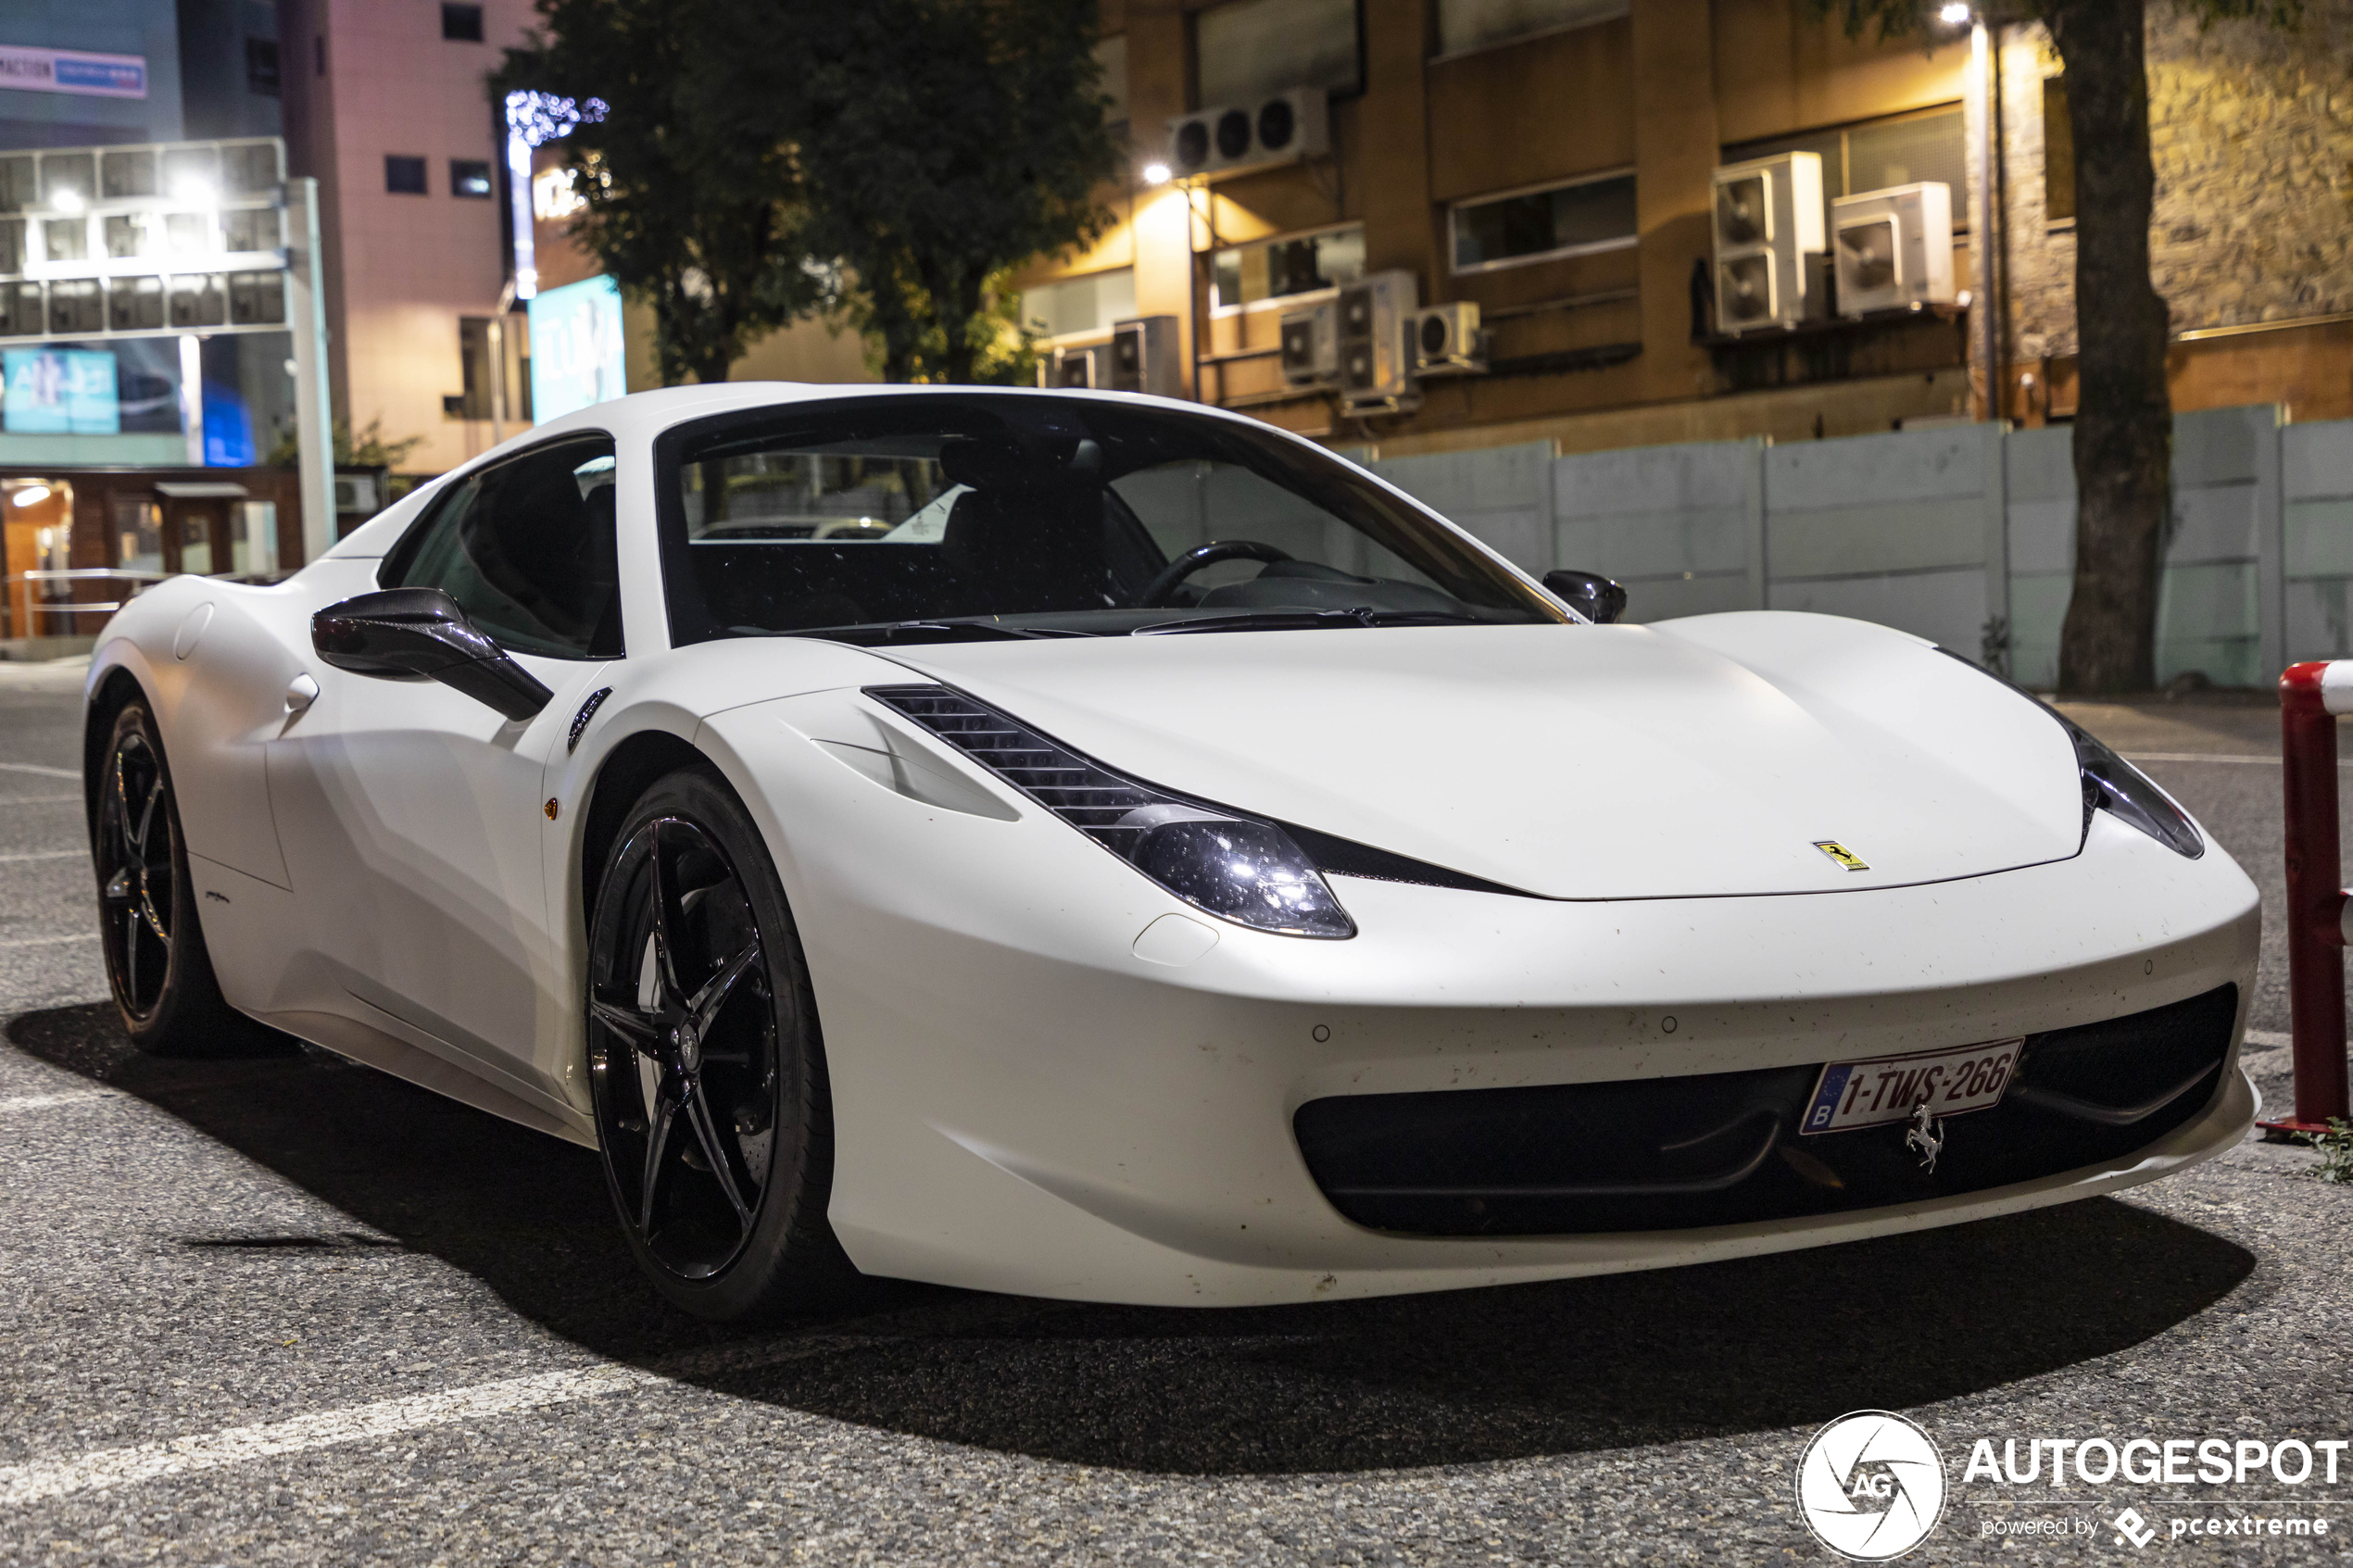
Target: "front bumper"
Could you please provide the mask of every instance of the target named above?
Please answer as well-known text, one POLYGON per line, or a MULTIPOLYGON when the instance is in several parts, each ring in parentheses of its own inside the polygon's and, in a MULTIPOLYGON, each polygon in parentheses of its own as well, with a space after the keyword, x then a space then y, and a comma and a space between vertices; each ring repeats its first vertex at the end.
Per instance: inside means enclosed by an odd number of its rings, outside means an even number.
POLYGON ((825 1040, 835 1111, 834 1230, 866 1272, 1032 1295, 1162 1304, 1251 1304, 1457 1287, 1689 1263, 1939 1225, 2069 1200, 2156 1178, 2230 1147, 2252 1123, 2258 1098, 2235 1063, 2256 960, 2259 912, 2254 886, 2219 850, 2189 862, 2100 813, 2075 859, 1961 881, 1822 896, 1571 903, 1337 878, 1361 935, 1346 942, 1303 942, 1216 922, 1216 946, 1182 966, 1139 957, 1138 934, 1186 908, 1056 821, 981 817, 879 787, 752 709, 707 739, 766 828, 799 922, 825 1040), (1317 1186, 1293 1130, 1301 1107, 1333 1097, 1609 1082, 1793 1068, 2074 1028, 2201 997, 2235 985, 2227 1059, 2185 1121, 2148 1144, 1978 1191, 1918 1194, 1871 1207, 1679 1228, 1557 1235, 1403 1235, 1351 1222, 1317 1186))

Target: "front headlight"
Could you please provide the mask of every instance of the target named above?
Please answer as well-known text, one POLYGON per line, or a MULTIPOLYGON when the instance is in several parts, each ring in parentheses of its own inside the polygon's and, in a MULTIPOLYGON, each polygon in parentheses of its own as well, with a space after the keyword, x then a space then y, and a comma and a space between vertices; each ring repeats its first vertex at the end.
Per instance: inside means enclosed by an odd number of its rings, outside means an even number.
POLYGON ((1283 827, 1177 797, 1114 772, 1005 716, 942 685, 865 687, 863 693, 917 722, 1023 792, 1170 892, 1199 909, 1245 926, 1283 935, 1322 938, 1352 938, 1356 929, 1316 868, 1283 827))
POLYGON ((2188 859, 2200 858, 2205 847, 2201 834, 2188 817, 2156 784, 2119 755, 2026 688, 1953 650, 1938 646, 1935 650, 1997 682, 2042 709, 2063 727, 2072 741, 2078 760, 2082 799, 2082 831, 2087 834, 2094 811, 2104 809, 2188 859))
POLYGON ((2060 717, 2075 745, 2083 789, 2083 823, 2087 832, 2094 810, 2104 809, 2185 857, 2198 859, 2205 847, 2200 834, 2189 818, 2153 781, 2083 729, 2060 717))

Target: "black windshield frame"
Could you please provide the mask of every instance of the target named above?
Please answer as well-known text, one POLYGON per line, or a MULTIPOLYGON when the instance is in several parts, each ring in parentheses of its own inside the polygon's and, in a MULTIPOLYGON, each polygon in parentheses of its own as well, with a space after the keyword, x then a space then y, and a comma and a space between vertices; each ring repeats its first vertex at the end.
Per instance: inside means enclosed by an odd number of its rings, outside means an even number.
MULTIPOLYGON (((705 602, 695 569, 683 477, 687 466, 756 445, 880 439, 917 433, 993 435, 1011 429, 1029 438, 1040 431, 1090 432, 1100 420, 1114 426, 1181 422, 1184 434, 1275 483, 1295 490, 1432 578, 1444 592, 1526 614, 1525 623, 1571 623, 1575 618, 1479 547, 1344 460, 1265 427, 1208 413, 1025 390, 942 392, 874 395, 767 405, 681 421, 653 439, 655 515, 669 630, 673 647, 755 633, 720 622, 705 602)), ((812 627, 761 634, 818 634, 812 627)))

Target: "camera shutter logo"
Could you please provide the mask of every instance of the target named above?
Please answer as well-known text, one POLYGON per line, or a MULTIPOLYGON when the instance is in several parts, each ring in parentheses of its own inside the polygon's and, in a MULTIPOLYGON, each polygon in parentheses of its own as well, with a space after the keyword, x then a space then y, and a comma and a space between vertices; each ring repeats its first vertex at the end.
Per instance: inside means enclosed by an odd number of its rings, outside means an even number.
POLYGON ((1924 1429, 1899 1414, 1861 1410, 1833 1420, 1816 1433, 1799 1462, 1795 1496, 1800 1514, 1817 1538, 1836 1553, 1858 1562, 1885 1562, 1905 1554, 1927 1537, 1940 1519, 1945 1497, 1945 1473, 1941 1453, 1924 1429))

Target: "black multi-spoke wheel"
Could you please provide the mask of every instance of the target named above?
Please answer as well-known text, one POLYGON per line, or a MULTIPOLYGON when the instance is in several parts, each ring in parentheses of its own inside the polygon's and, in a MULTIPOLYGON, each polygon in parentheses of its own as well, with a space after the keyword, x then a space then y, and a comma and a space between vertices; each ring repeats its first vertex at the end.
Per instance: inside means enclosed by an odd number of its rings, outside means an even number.
POLYGON ((642 796, 619 833, 598 884, 590 928, 586 1055, 601 1148, 615 1206, 639 1260, 671 1300, 706 1316, 732 1320, 788 1308, 836 1286, 848 1269, 822 1217, 830 1176, 830 1145, 822 1055, 800 952, 777 880, 754 827, 722 784, 695 771, 666 778, 642 796))
POLYGON ((220 997, 200 930, 168 763, 145 702, 133 700, 117 711, 90 785, 94 860, 98 884, 103 950, 112 990, 126 1030, 139 1047, 157 1054, 194 1055, 245 1052, 274 1038, 232 1010, 220 997))

